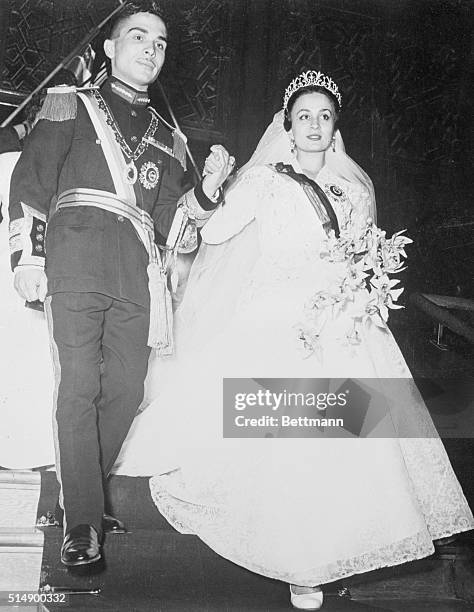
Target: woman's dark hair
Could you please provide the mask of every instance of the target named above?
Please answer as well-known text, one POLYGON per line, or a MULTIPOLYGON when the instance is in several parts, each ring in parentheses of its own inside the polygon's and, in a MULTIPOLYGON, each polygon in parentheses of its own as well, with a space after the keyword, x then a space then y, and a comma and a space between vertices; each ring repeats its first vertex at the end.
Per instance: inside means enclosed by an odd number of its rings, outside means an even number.
POLYGON ((288 132, 291 128, 291 111, 297 99, 303 94, 316 92, 317 93, 321 93, 327 96, 332 101, 335 112, 335 120, 337 121, 339 116, 340 108, 338 100, 332 92, 322 86, 310 85, 309 86, 303 87, 294 92, 288 101, 287 107, 284 114, 284 129, 288 132))
POLYGON ((131 0, 125 4, 124 8, 120 11, 115 19, 113 19, 109 25, 106 35, 107 38, 111 39, 117 36, 121 23, 129 17, 138 13, 150 13, 160 18, 166 24, 165 14, 159 3, 155 0, 131 0))

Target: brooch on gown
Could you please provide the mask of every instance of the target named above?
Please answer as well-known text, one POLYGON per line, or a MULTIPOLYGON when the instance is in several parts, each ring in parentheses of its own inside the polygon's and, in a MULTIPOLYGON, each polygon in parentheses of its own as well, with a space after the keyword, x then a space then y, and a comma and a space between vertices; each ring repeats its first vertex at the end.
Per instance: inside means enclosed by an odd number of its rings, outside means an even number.
POLYGON ((336 185, 329 185, 329 190, 333 195, 337 197, 341 197, 344 193, 342 189, 336 185))

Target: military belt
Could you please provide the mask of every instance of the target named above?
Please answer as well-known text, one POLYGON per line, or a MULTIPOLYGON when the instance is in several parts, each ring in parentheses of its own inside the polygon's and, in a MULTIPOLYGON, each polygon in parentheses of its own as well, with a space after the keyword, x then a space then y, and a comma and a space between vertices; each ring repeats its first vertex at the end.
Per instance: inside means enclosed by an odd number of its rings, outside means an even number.
POLYGON ((149 256, 148 272, 150 299, 150 324, 148 344, 157 350, 162 355, 171 354, 173 350, 171 297, 167 287, 166 271, 159 252, 154 240, 154 225, 151 216, 145 211, 132 204, 120 199, 116 194, 100 190, 81 188, 67 190, 60 194, 55 210, 83 206, 88 206, 102 209, 130 220, 133 225, 149 256))

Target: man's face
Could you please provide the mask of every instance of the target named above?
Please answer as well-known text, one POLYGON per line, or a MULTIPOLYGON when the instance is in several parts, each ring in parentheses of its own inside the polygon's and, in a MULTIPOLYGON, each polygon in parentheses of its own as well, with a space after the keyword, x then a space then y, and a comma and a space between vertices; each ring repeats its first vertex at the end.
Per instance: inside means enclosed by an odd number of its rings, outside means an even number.
POLYGON ((150 13, 137 13, 123 20, 119 25, 119 30, 112 40, 105 40, 104 47, 106 54, 111 60, 113 76, 117 77, 138 90, 145 90, 149 84, 155 81, 164 63, 167 39, 166 27, 162 19, 150 13))

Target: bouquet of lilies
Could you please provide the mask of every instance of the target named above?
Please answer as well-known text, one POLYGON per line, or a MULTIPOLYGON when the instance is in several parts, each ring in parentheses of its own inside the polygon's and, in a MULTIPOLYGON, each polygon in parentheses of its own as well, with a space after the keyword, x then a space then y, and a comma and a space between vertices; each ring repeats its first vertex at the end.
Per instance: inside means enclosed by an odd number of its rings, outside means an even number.
POLYGON ((321 253, 322 258, 337 265, 334 281, 328 289, 317 292, 305 307, 305 325, 299 327, 299 337, 306 349, 313 353, 318 344, 320 334, 327 320, 336 316, 343 310, 349 315, 353 323, 345 336, 349 343, 356 344, 360 342, 358 330, 361 324, 370 321, 382 328, 386 328, 390 310, 404 307, 396 303, 403 291, 402 287, 398 286, 400 281, 392 276, 405 269, 404 261, 406 257, 405 246, 412 243, 411 239, 403 235, 405 230, 397 232, 390 238, 386 238, 386 232, 377 227, 370 218, 360 233, 350 229, 342 229, 337 239, 332 231, 321 253))

